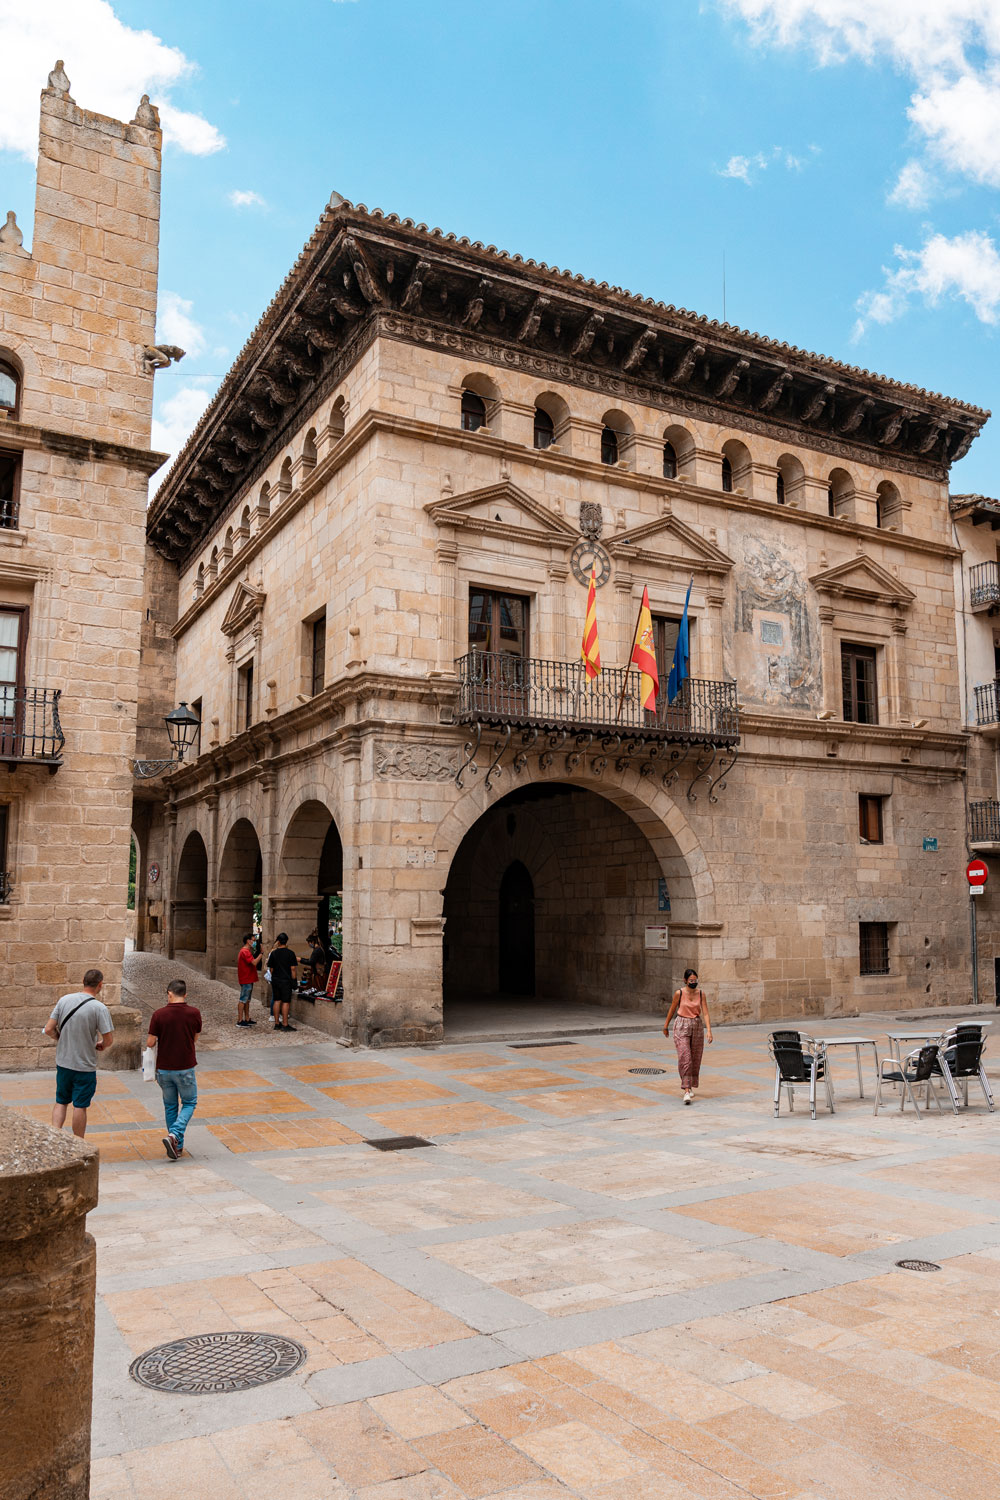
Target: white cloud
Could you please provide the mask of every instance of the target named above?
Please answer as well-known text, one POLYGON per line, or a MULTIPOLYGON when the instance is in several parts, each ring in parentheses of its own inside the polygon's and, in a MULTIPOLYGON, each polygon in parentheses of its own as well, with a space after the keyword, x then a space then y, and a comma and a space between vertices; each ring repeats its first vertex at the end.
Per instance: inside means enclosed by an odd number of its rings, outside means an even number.
MULTIPOLYGON (((211 399, 213 389, 187 383, 160 404, 152 424, 152 446, 154 450, 167 453, 172 459, 180 451, 211 399)), ((166 464, 160 472, 160 479, 166 472, 166 464)))
POLYGON ((858 302, 859 316, 854 332, 855 339, 862 336, 869 322, 888 324, 904 314, 914 296, 921 298, 929 305, 936 306, 945 298, 960 298, 970 306, 979 320, 990 325, 1000 324, 1000 254, 992 238, 982 231, 971 230, 950 238, 939 233, 931 235, 920 250, 913 251, 897 246, 894 253, 901 263, 896 269, 884 267, 885 283, 881 289, 866 293, 858 302))
POLYGON ((189 355, 197 355, 205 349, 205 336, 202 328, 192 317, 193 303, 170 291, 165 291, 160 294, 157 311, 157 340, 162 343, 178 345, 189 355))
MULTIPOLYGON (((757 175, 765 171, 772 165, 779 165, 790 171, 801 171, 805 165, 804 159, 786 150, 780 146, 774 146, 769 153, 757 152, 750 156, 744 155, 733 155, 719 172, 720 176, 743 181, 747 186, 752 186, 757 175)), ((819 148, 810 146, 810 152, 816 153, 819 148)))
MULTIPOLYGON (((886 60, 910 78, 914 87, 907 116, 924 140, 929 157, 948 169, 989 185, 1000 185, 1000 0, 718 0, 723 7, 747 20, 758 42, 810 48, 824 65, 854 57, 871 64, 886 60)), ((906 205, 906 190, 892 202, 906 205)))
POLYGON ((259 194, 252 190, 233 190, 228 195, 229 202, 235 207, 267 207, 266 200, 259 194))
POLYGON ((932 176, 921 162, 915 159, 907 162, 901 170, 892 191, 887 195, 887 201, 890 205, 912 209, 925 208, 930 201, 935 184, 932 176))
POLYGON ((136 30, 120 21, 108 0, 37 0, 30 6, 19 0, 0 0, 0 149, 12 149, 33 163, 36 157, 38 133, 38 97, 57 58, 63 58, 74 98, 85 108, 127 121, 131 119, 144 92, 160 107, 165 140, 184 151, 201 155, 219 151, 226 143, 218 129, 201 116, 175 108, 170 101, 170 89, 196 72, 195 65, 177 48, 168 45, 148 30, 136 30))

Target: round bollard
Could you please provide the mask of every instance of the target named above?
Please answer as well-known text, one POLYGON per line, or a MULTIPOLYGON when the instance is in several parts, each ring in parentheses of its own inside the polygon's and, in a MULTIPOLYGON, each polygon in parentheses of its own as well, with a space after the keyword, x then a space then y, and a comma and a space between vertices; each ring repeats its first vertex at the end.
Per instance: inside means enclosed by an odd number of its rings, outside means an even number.
POLYGON ((141 1066, 141 1051, 148 1032, 140 1010, 126 1006, 115 1005, 108 1007, 114 1029, 114 1045, 107 1053, 98 1052, 98 1069, 112 1071, 135 1070, 141 1066))
POLYGON ((0 1412, 0 1471, 4 1500, 89 1500, 96 1257, 94 1241, 85 1229, 85 1216, 98 1199, 98 1153, 84 1142, 0 1107, 0 1412))

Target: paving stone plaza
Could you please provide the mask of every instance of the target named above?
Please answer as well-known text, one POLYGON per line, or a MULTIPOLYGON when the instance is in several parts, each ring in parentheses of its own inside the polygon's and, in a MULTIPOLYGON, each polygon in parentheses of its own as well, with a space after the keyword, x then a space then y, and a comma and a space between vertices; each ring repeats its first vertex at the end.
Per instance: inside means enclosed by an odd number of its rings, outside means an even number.
MULTIPOLYGON (((261 1026, 230 1052, 222 1028, 209 1029, 187 1157, 173 1164, 163 1156, 157 1088, 134 1073, 102 1074, 87 1139, 100 1148, 100 1203, 87 1222, 99 1248, 92 1500, 165 1500, 181 1491, 220 1500, 707 1500, 993 1499, 1000 1491, 1000 1319, 1000 1207, 995 1120, 974 1088, 968 1110, 900 1114, 896 1097, 873 1119, 871 1062, 859 1100, 853 1051, 835 1053, 836 1114, 811 1119, 803 1093, 774 1120, 765 1027, 718 1028, 694 1108, 682 1106, 671 1045, 652 1029, 528 1043, 351 1052, 307 1029, 280 1040, 261 1026), (130 1361, 165 1341, 238 1329, 287 1336, 305 1346, 307 1360, 288 1378, 244 1392, 196 1395, 150 1390, 128 1378, 130 1361), (366 1140, 418 1134, 431 1146, 383 1153, 366 1140), (934 1274, 895 1268, 911 1257, 939 1264, 934 1274)), ((1 1100, 47 1122, 53 1075, 33 1072, 0 1080, 1 1100)), ((823 1035, 871 1034, 885 1053, 893 1014, 825 1025, 823 1035)))

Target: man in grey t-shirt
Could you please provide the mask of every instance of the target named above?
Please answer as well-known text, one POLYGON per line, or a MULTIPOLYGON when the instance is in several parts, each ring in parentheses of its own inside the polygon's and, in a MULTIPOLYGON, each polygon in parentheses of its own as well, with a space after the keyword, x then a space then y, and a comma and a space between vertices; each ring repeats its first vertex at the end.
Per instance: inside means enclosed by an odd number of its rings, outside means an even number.
POLYGON ((52 1113, 52 1125, 59 1130, 64 1125, 68 1106, 73 1105, 73 1134, 81 1138, 86 1135, 87 1111, 96 1091, 97 1073, 97 1052, 109 1050, 113 1043, 113 1025, 109 1011, 99 998, 104 976, 99 969, 90 969, 84 974, 82 990, 62 996, 56 1004, 44 1029, 46 1036, 58 1037, 56 1057, 56 1101, 52 1113))

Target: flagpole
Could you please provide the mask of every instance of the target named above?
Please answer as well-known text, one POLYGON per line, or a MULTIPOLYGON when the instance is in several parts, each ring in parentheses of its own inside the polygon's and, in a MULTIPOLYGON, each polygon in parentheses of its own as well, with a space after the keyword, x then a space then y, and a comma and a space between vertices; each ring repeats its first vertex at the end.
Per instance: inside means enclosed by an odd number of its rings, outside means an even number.
POLYGON ((627 681, 627 674, 631 664, 637 638, 642 609, 642 600, 638 609, 637 618, 624 675, 616 713, 616 726, 619 722, 627 681))

